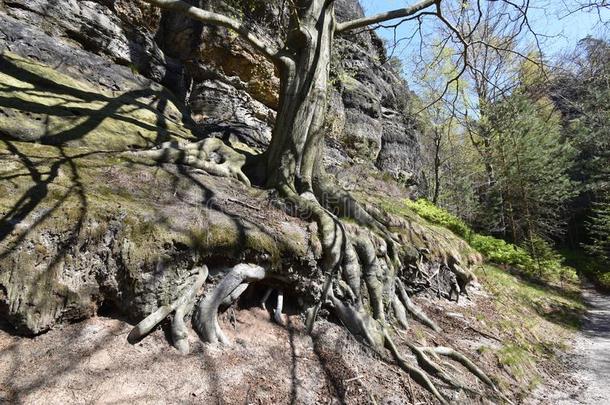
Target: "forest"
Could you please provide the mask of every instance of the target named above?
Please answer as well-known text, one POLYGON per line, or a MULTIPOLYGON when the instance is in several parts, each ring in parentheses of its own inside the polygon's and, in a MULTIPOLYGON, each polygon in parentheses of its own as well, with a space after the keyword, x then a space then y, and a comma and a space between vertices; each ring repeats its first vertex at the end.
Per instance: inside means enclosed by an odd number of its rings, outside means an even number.
POLYGON ((471 240, 470 229, 486 236, 473 241, 478 249, 487 254, 510 255, 509 262, 538 277, 545 278, 575 277, 574 270, 562 264, 571 264, 604 288, 608 288, 609 240, 608 215, 609 146, 610 103, 609 82, 610 43, 605 35, 582 37, 574 49, 564 49, 552 59, 523 39, 519 22, 505 26, 499 17, 507 10, 496 10, 485 21, 477 34, 484 41, 492 41, 511 51, 508 55, 475 47, 470 50, 471 63, 464 74, 447 89, 438 86, 452 79, 458 67, 449 57, 438 58, 428 66, 420 78, 428 90, 418 101, 423 104, 440 100, 425 112, 419 122, 426 147, 424 156, 427 191, 425 196, 433 205, 423 202, 418 207, 419 212, 454 227, 461 236, 471 240), (435 211, 434 205, 445 209, 457 218, 445 217, 435 211), (428 77, 440 78, 431 85, 428 77))

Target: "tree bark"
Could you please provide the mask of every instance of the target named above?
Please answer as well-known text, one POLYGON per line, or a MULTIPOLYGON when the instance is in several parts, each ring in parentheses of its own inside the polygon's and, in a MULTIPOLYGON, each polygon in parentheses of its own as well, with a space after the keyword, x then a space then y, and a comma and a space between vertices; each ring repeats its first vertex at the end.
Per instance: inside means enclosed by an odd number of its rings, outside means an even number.
POLYGON ((315 169, 322 166, 317 164, 322 154, 323 127, 327 105, 327 91, 329 78, 330 58, 335 26, 333 3, 326 0, 313 0, 309 2, 301 0, 297 5, 298 12, 291 20, 288 37, 284 49, 280 52, 282 63, 280 64, 281 86, 278 112, 271 143, 266 153, 267 185, 271 187, 288 186, 298 193, 313 192, 312 186, 315 169))
POLYGON ((438 201, 440 193, 440 171, 441 161, 440 157, 441 139, 441 135, 439 134, 438 129, 435 129, 434 148, 435 146, 434 169, 434 177, 435 179, 433 197, 432 202, 436 205, 438 201))

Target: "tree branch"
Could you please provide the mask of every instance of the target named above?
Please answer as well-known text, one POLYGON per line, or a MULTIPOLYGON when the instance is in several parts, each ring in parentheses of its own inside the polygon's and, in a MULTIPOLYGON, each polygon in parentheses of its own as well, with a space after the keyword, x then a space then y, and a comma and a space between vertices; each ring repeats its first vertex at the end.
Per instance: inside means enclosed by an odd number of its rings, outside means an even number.
POLYGON ((238 21, 223 15, 208 11, 202 9, 191 5, 182 0, 142 0, 145 2, 163 9, 175 11, 183 14, 193 19, 207 24, 224 27, 232 30, 238 34, 271 61, 274 63, 280 62, 277 56, 278 51, 261 39, 252 34, 251 30, 246 27, 242 23, 238 21))
POLYGON ((365 27, 372 24, 375 24, 394 19, 408 17, 433 5, 440 2, 442 0, 423 0, 418 3, 406 8, 391 11, 364 18, 349 21, 338 24, 336 30, 337 33, 343 32, 354 29, 365 27))

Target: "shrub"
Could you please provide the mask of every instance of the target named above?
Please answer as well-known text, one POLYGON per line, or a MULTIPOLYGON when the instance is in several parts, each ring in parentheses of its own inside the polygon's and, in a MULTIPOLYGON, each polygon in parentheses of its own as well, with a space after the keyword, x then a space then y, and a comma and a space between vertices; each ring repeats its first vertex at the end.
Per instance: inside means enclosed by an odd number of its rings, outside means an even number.
POLYGON ((491 262, 507 264, 524 268, 531 268, 534 262, 527 251, 503 240, 495 238, 491 236, 480 235, 475 233, 472 238, 468 241, 470 245, 484 255, 491 262))
POLYGON ((610 272, 605 272, 607 273, 603 273, 598 276, 598 281, 600 285, 604 288, 608 290, 610 290, 610 272))
POLYGON ((531 239, 524 243, 524 248, 533 260, 533 263, 525 269, 539 277, 556 281, 558 280, 563 282, 576 279, 576 273, 574 269, 563 264, 564 258, 544 239, 537 235, 532 235, 531 239))
POLYGON ((416 201, 407 200, 405 204, 419 215, 432 223, 442 226, 452 231, 459 236, 467 240, 471 238, 473 232, 464 221, 437 206, 425 199, 420 199, 416 201))
MULTIPOLYGON (((521 247, 491 236, 477 234, 462 220, 443 209, 424 199, 420 199, 416 201, 407 200, 406 205, 422 217, 432 223, 445 227, 464 239, 475 249, 484 255, 488 261, 500 264, 507 264, 519 268, 527 273, 546 279, 562 282, 576 280, 577 276, 574 269, 563 265, 563 259, 548 242, 536 235, 521 247)), ((610 287, 610 272, 607 280, 610 287)))

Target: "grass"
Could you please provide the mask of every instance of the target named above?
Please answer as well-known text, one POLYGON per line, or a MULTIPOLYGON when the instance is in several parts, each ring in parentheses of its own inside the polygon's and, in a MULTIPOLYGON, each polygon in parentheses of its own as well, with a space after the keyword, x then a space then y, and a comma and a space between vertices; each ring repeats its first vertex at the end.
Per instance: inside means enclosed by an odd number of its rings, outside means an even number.
POLYGON ((477 319, 483 320, 491 328, 496 330, 502 341, 501 346, 489 349, 493 351, 499 364, 518 382, 524 394, 537 386, 542 380, 540 370, 545 369, 545 362, 552 362, 556 360, 556 353, 567 349, 566 341, 580 326, 580 319, 585 307, 580 297, 578 284, 567 284, 562 288, 538 284, 522 276, 491 265, 487 265, 477 270, 477 276, 488 292, 493 296, 492 305, 492 315, 485 316, 479 313, 477 319))
POLYGON ((513 301, 521 306, 526 306, 542 316, 571 329, 576 330, 580 328, 580 317, 585 308, 580 296, 580 290, 577 284, 565 284, 563 288, 556 286, 538 283, 518 274, 513 274, 497 267, 488 265, 477 274, 486 286, 488 291, 501 302, 513 301))

